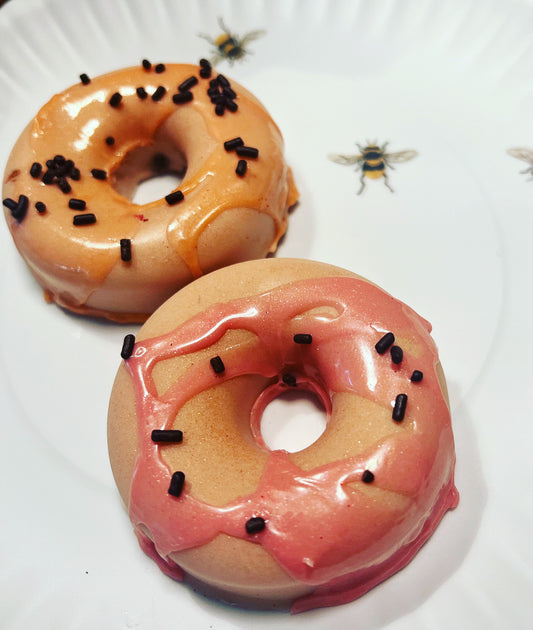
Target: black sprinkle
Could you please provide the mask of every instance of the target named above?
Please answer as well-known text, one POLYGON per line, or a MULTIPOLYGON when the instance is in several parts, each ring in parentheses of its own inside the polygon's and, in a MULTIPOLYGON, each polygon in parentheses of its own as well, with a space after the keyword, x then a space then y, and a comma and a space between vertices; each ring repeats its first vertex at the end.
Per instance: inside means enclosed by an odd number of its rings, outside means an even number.
POLYGON ((3 204, 10 210, 11 214, 16 221, 21 222, 24 218, 27 212, 29 204, 29 200, 27 196, 20 194, 19 197, 18 202, 12 199, 8 198, 3 200, 3 204))
POLYGON ((217 356, 214 357, 210 359, 210 364, 215 374, 222 374, 225 370, 225 366, 221 357, 217 355, 217 356))
POLYGON ((225 105, 228 110, 233 113, 237 111, 238 107, 238 104, 232 100, 227 100, 229 101, 226 101, 225 105))
POLYGON ((296 376, 291 373, 284 373, 282 377, 282 381, 287 385, 291 387, 292 387, 296 386, 297 382, 296 376))
POLYGON ((22 222, 26 215, 28 207, 28 198, 23 195, 19 195, 19 202, 14 210, 10 211, 13 217, 18 223, 22 222), (24 198, 24 201, 21 201, 21 198, 24 198))
POLYGON ((61 191, 66 194, 70 193, 72 189, 70 184, 69 183, 66 178, 61 176, 57 178, 57 184, 61 191))
POLYGON ((217 84, 218 83, 220 86, 225 87, 230 87, 230 83, 229 81, 224 75, 220 74, 216 77, 217 84))
POLYGON ((47 170, 43 175, 41 179, 43 183, 48 185, 53 183, 55 179, 55 173, 51 170, 47 170))
MULTIPOLYGON (((223 99, 223 94, 220 92, 218 84, 217 85, 215 80, 215 86, 212 86, 207 89, 207 93, 210 98, 211 102, 215 102, 218 100, 223 99)), ((214 82, 212 81, 211 80, 210 84, 214 82)))
POLYGON ((227 98, 231 100, 235 99, 237 96, 236 92, 230 87, 224 87, 222 90, 222 95, 227 98))
POLYGON ((170 430, 153 430, 151 434, 151 438, 153 442, 160 443, 181 443, 183 439, 183 432, 180 430, 170 430))
POLYGON ((178 87, 179 92, 187 92, 194 86, 198 83, 198 79, 197 77, 193 75, 182 82, 178 87))
POLYGON ((410 378, 411 381, 414 382, 418 382, 422 381, 423 377, 423 372, 419 370, 414 370, 410 378))
POLYGON ((244 176, 247 170, 247 164, 246 160, 242 159, 240 161, 239 159, 236 169, 236 174, 240 177, 244 176))
POLYGON ((83 85, 86 85, 90 83, 91 81, 90 77, 85 73, 83 73, 79 75, 80 77, 80 79, 83 85))
POLYGON ((374 474, 370 471, 366 469, 363 473, 361 478, 364 483, 369 483, 373 482, 375 478, 374 474))
POLYGON ((115 92, 111 97, 109 100, 109 104, 113 107, 115 108, 119 107, 120 104, 122 100, 122 96, 119 92, 115 92))
POLYGON ((165 65, 162 63, 158 63, 155 67, 155 72, 157 73, 161 73, 165 71, 165 65))
POLYGON ((388 332, 376 343, 375 348, 378 354, 382 354, 386 352, 395 341, 394 333, 388 332))
POLYGON ((189 102, 193 100, 193 93, 191 92, 179 92, 181 93, 174 94, 172 98, 172 99, 175 104, 181 104, 189 102))
POLYGON ((12 212, 16 209, 17 205, 17 203, 14 199, 10 198, 5 198, 3 201, 3 205, 4 205, 12 212))
POLYGON ((147 59, 143 59, 142 62, 142 67, 146 70, 150 70, 152 66, 151 62, 147 59))
POLYGON ((178 471, 173 473, 168 491, 169 494, 178 498, 182 493, 185 481, 185 475, 182 471, 178 471))
POLYGON ((85 210, 86 208, 86 202, 85 200, 72 198, 73 199, 70 199, 68 204, 70 209, 79 210, 85 210))
POLYGON ((399 364, 402 362, 403 358, 403 351, 401 347, 396 345, 393 345, 390 350, 391 358, 392 362, 395 364, 399 364))
POLYGON ((211 64, 208 59, 202 58, 199 60, 199 64, 201 68, 210 69, 212 68, 211 64))
POLYGON ((232 89, 229 81, 224 76, 220 74, 216 78, 209 81, 209 87, 207 91, 207 94, 215 107, 215 114, 222 117, 227 109, 230 112, 236 112, 239 106, 237 104, 234 100, 237 96, 236 92, 232 89))
POLYGON ((115 138, 112 136, 107 136, 105 140, 106 144, 110 146, 114 145, 115 141, 115 138))
POLYGON ((106 180, 107 178, 107 174, 105 170, 95 168, 91 170, 91 172, 92 176, 96 179, 101 180, 106 180))
POLYGON ((130 261, 132 256, 131 251, 131 239, 120 239, 120 246, 121 260, 126 262, 130 261))
POLYGON ((96 221, 96 216, 92 213, 85 213, 87 214, 75 215, 73 219, 73 224, 77 226, 88 225, 94 224, 96 221))
POLYGON ((60 167, 64 165, 66 161, 66 160, 64 156, 60 154, 59 154, 55 156, 53 162, 54 160, 55 165, 60 167))
POLYGON ((145 99, 148 97, 148 93, 146 91, 144 87, 137 87, 136 89, 136 93, 139 98, 141 99, 145 99))
POLYGON ((152 100, 157 102, 158 101, 162 100, 166 93, 166 89, 165 87, 160 85, 155 91, 152 95, 152 100))
POLYGON ((225 100, 224 96, 217 91, 213 93, 209 94, 209 90, 208 93, 209 97, 210 95, 210 101, 215 105, 219 105, 225 107, 225 100))
POLYGON ((257 158, 258 156, 258 149, 253 147, 245 146, 240 146, 236 148, 236 152, 238 156, 250 158, 257 158))
POLYGON ((258 533, 264 530, 266 526, 265 520, 261 517, 252 517, 246 522, 245 526, 247 534, 253 534, 258 533))
POLYGON ((30 171, 30 175, 34 178, 38 178, 41 175, 42 171, 42 165, 38 162, 34 162, 31 167, 29 173, 30 171))
POLYGON ((399 394, 395 400, 395 404, 393 410, 392 417, 395 421, 399 422, 403 420, 405 415, 406 407, 408 398, 406 394, 399 394))
POLYGON ((311 344, 312 342, 312 336, 311 334, 303 333, 298 333, 300 334, 295 334, 293 338, 294 342, 298 344, 311 344))
POLYGON ((81 176, 80 171, 78 168, 74 167, 72 167, 69 175, 72 180, 77 181, 79 180, 81 176))
POLYGON ((177 190, 165 196, 165 199, 169 206, 170 205, 174 205, 183 201, 184 197, 184 195, 182 191, 177 190))
POLYGON ((135 343, 135 336, 132 334, 127 334, 124 338, 121 353, 121 357, 125 360, 129 359, 132 355, 135 343))
POLYGON ((35 204, 35 207, 38 212, 42 214, 43 213, 46 211, 46 206, 43 202, 39 201, 38 200, 35 204))
POLYGON ((229 152, 234 150, 238 147, 243 146, 244 142, 241 137, 236 137, 231 139, 224 142, 224 149, 229 152))
POLYGON ((212 68, 210 67, 203 67, 199 70, 199 74, 201 78, 206 79, 210 78, 212 73, 212 68))

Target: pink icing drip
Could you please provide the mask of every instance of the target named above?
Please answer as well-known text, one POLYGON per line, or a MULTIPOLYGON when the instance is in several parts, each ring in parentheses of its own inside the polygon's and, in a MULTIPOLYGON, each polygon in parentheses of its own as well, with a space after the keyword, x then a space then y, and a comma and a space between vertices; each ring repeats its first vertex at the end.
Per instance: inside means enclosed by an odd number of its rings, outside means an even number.
POLYGON ((291 607, 291 612, 298 613, 316 608, 336 605, 352 601, 362 596, 375 586, 406 566, 434 531, 446 511, 457 507, 459 496, 452 479, 442 490, 431 514, 424 524, 420 533, 413 541, 401 547, 384 562, 377 566, 371 566, 348 574, 323 585, 317 587, 311 595, 302 597, 296 600, 291 607))
MULTIPOLYGON (((458 502, 453 480, 454 452, 449 412, 436 376, 437 350, 429 334, 430 325, 408 307, 369 283, 348 276, 297 281, 260 295, 213 306, 167 334, 138 342, 134 354, 125 364, 134 381, 139 422, 139 454, 131 486, 130 515, 145 551, 169 564, 164 571, 179 579, 179 568, 168 556, 173 552, 205 544, 221 532, 260 544, 297 580, 317 587, 312 595, 296 601, 293 611, 351 601, 405 565, 434 530, 444 512, 458 502), (186 488, 179 498, 168 495, 170 472, 150 436, 153 429, 170 428, 179 409, 196 394, 224 380, 251 373, 274 378, 291 367, 301 374, 306 387, 317 392, 331 415, 331 401, 337 392, 352 392, 391 410, 398 392, 409 395, 403 433, 392 432, 359 455, 303 472, 285 451, 271 451, 256 492, 217 508, 196 499, 186 488), (231 346, 224 355, 225 374, 215 376, 209 365, 196 362, 187 375, 158 398, 151 372, 157 361, 202 350, 217 341, 230 329, 244 329, 257 334, 257 349, 250 353, 231 346), (389 355, 378 355, 373 346, 387 330, 417 346, 417 358, 406 354, 400 366, 392 364, 389 355), (376 475, 372 486, 406 497, 406 506, 388 506, 370 493, 356 490, 363 472, 368 469, 376 475), (248 535, 244 525, 251 516, 263 516, 268 526, 261 533, 248 535), (298 332, 312 334, 313 344, 301 347, 291 339, 298 332), (422 383, 410 383, 409 376, 415 368, 424 371, 422 383), (333 307, 335 314, 307 312, 319 306, 333 307), (153 543, 138 529, 149 530, 153 543)), ((277 382, 265 390, 252 410, 251 427, 259 447, 266 448, 259 433, 263 407, 284 387, 277 382)))

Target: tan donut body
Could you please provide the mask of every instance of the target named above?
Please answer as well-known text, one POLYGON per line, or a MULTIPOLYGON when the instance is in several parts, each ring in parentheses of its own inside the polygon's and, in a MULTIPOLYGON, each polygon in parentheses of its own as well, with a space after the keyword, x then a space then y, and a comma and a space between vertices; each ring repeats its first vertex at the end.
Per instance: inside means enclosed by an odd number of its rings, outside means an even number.
POLYGON ((180 579, 183 571, 226 598, 292 603, 293 611, 351 601, 405 565, 432 532, 447 509, 456 505, 458 496, 453 481, 455 455, 445 384, 429 325, 407 307, 372 284, 343 269, 308 261, 272 259, 244 263, 214 272, 190 284, 163 305, 140 330, 132 354, 119 369, 110 402, 108 440, 113 473, 142 546, 168 574, 180 579), (262 409, 274 396, 292 387, 313 391, 323 401, 328 417, 326 430, 316 442, 300 452, 269 451, 260 435, 262 409), (374 345, 391 330, 404 358, 397 364, 391 360, 392 350, 379 354, 374 345), (182 430, 183 442, 166 445, 153 440, 152 430, 182 430), (393 419, 398 393, 408 396, 403 419, 393 419), (293 335, 303 335, 311 334, 311 343, 296 343, 293 335), (217 373, 210 361, 216 356, 224 363, 217 373), (421 381, 410 380, 414 370, 424 374, 421 381), (179 493, 170 490, 176 474, 179 493))
POLYGON ((287 226, 288 209, 299 197, 284 159, 281 133, 259 101, 239 84, 231 83, 233 107, 217 112, 208 91, 216 77, 202 79, 198 65, 165 64, 163 73, 138 67, 121 70, 76 85, 51 99, 22 133, 12 152, 5 171, 3 197, 14 209, 6 208, 6 218, 17 248, 50 299, 71 310, 121 321, 142 321, 179 288, 196 277, 224 265, 264 256, 275 249, 287 226), (186 172, 177 190, 183 192, 184 200, 171 204, 164 198, 140 206, 129 200, 139 182, 154 175, 154 160, 164 155, 164 172, 186 172), (74 175, 64 175, 65 191, 59 186, 59 176, 51 183, 44 183, 48 162, 58 155, 73 161, 74 175), (245 146, 258 149, 258 157, 239 157, 235 149, 227 151, 223 143, 240 136, 245 146), (75 215, 93 215, 97 218, 93 224, 73 225, 75 215), (130 241, 131 260, 121 259, 121 240, 130 241), (70 199, 83 200, 87 204, 82 211, 68 207, 70 199), (26 197, 28 206, 21 219, 15 206, 26 197), (244 174, 236 175, 236 167, 242 158, 248 165, 244 174), (197 83, 180 92, 178 87, 191 78, 197 83), (40 174, 30 172, 35 162, 41 166, 40 174), (179 101, 179 94, 191 94, 190 100, 179 101), (115 94, 120 94, 120 103, 110 104, 115 94), (45 211, 37 211, 38 203, 45 205, 45 211), (162 97, 153 99, 159 89, 162 97))

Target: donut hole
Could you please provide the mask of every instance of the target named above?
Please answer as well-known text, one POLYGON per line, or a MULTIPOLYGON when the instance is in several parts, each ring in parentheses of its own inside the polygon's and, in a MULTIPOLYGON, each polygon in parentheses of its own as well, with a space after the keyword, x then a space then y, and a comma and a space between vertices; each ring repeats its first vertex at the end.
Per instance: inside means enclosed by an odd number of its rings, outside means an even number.
POLYGON ((272 400, 265 408, 262 415, 260 427, 262 439, 268 448, 272 450, 285 450, 291 453, 295 453, 306 449, 318 440, 326 430, 327 420, 326 410, 320 398, 315 392, 304 389, 291 389, 281 393, 272 400))
POLYGON ((144 205, 160 198, 164 197, 175 190, 182 181, 182 177, 176 173, 167 173, 162 175, 155 175, 147 179, 142 181, 138 184, 132 199, 133 202, 139 205, 144 205))
POLYGON ((184 155, 179 148, 165 136, 160 136, 148 145, 136 146, 129 150, 112 175, 111 182, 114 189, 120 194, 136 204, 143 205, 163 198, 177 188, 183 179, 187 170, 187 163, 184 155))

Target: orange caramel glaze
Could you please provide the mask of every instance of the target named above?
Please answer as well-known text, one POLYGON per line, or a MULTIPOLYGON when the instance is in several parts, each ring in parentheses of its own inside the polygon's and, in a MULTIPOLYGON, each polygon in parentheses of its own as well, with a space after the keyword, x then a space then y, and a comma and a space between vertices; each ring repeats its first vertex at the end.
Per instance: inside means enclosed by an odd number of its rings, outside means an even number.
POLYGON ((261 258, 274 251, 287 226, 288 209, 297 202, 298 193, 283 155, 283 143, 280 131, 260 102, 239 84, 231 83, 238 109, 217 115, 208 95, 209 79, 200 78, 198 65, 166 64, 165 72, 157 73, 139 66, 113 72, 76 85, 53 97, 23 131, 8 160, 3 183, 3 197, 18 200, 20 194, 29 197, 29 208, 23 220, 17 222, 6 208, 6 219, 19 252, 44 289, 48 299, 74 311, 121 321, 142 321, 169 296, 191 280, 218 267, 252 258, 261 258), (154 174, 146 165, 158 151, 170 155, 172 171, 187 169, 179 187, 185 200, 172 206, 162 198, 140 206, 130 200, 138 183, 154 174), (57 154, 73 161, 80 172, 79 182, 67 178, 72 190, 65 195, 56 184, 47 184, 29 174, 34 161, 44 165, 57 154), (224 141, 240 136, 246 145, 259 149, 259 158, 247 158, 248 168, 243 178, 235 174, 239 156, 224 149, 224 141), (199 80, 190 90, 194 99, 179 105, 171 100, 181 83, 193 75, 199 80), (73 226, 73 215, 93 212, 97 219, 93 225, 73 226), (131 239, 132 261, 120 260, 120 239, 131 239), (85 211, 70 210, 68 203, 71 198, 86 200, 85 211), (97 168, 107 172, 107 180, 95 179, 90 172, 97 168), (167 92, 158 102, 150 97, 162 85, 167 92), (111 107, 109 99, 117 92, 123 97, 118 107, 111 107), (34 205, 40 201, 46 205, 46 211, 38 214, 34 205), (140 99, 135 88, 144 87, 148 97, 140 99))
POLYGON ((373 284, 344 270, 308 261, 277 259, 244 263, 214 273, 190 285, 164 305, 141 330, 131 357, 120 368, 110 406, 110 452, 113 471, 143 549, 170 575, 181 580, 184 571, 226 593, 291 601, 293 612, 352 601, 406 565, 432 533, 446 511, 457 504, 458 495, 454 485, 455 452, 446 389, 429 323, 373 284), (322 401, 327 415, 327 430, 314 444, 300 452, 270 451, 262 439, 260 423, 264 407, 273 397, 290 388, 282 379, 287 372, 296 376, 297 387, 314 392, 322 401), (393 332, 404 353, 401 364, 393 363, 390 352, 378 353, 374 346, 386 332, 393 332), (152 429, 184 429, 183 444, 161 446, 151 440, 152 429), (170 478, 176 469, 185 472, 185 485, 179 497, 169 495, 170 478), (408 395, 404 419, 398 422, 391 417, 397 394, 408 395), (258 533, 248 534, 245 525, 249 518, 261 516, 266 527, 258 533), (214 373, 208 357, 220 356, 226 369, 221 374, 214 373), (260 546, 280 569, 280 574, 250 547, 260 546), (299 333, 312 334, 311 344, 296 344, 292 338, 299 333), (211 298, 215 286, 224 287, 220 303, 211 298), (424 373, 420 383, 410 380, 415 369, 424 373), (371 482, 365 482, 365 470, 372 472, 371 482))

